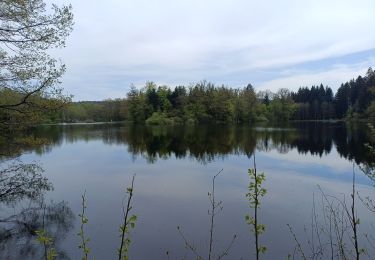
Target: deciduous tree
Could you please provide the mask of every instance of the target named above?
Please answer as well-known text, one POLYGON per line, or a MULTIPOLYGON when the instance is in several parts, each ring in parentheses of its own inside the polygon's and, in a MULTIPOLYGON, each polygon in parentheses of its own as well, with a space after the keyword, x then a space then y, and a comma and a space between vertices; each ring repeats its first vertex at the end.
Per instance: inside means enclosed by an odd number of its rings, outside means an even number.
POLYGON ((72 6, 59 6, 55 5, 49 6, 42 0, 0 0, 0 7, 0 120, 3 130, 11 125, 29 124, 37 120, 40 115, 61 105, 61 101, 65 102, 69 97, 62 95, 62 89, 58 87, 59 80, 65 69, 64 65, 50 55, 49 50, 55 48, 64 47, 66 38, 72 30, 73 23, 72 6))

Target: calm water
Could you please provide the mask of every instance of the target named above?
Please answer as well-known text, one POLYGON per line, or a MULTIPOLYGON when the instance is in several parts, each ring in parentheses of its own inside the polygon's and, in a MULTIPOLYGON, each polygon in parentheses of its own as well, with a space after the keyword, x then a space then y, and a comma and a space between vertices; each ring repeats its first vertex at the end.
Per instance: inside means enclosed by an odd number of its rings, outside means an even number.
MULTIPOLYGON (((220 254, 236 233, 237 237, 226 259, 254 259, 253 238, 244 220, 246 214, 253 213, 245 196, 250 180, 246 171, 252 167, 252 157, 255 151, 258 171, 266 174, 264 186, 269 191, 261 201, 260 222, 266 224, 266 231, 260 241, 269 248, 262 259, 285 259, 289 253, 294 254, 295 242, 286 224, 291 224, 297 237, 309 253, 308 240, 312 241, 311 233, 313 200, 316 208, 318 221, 322 220, 322 196, 319 186, 327 194, 345 198, 349 203, 352 181, 352 167, 355 162, 356 187, 361 195, 375 197, 375 189, 370 179, 360 171, 357 165, 374 161, 368 154, 364 144, 372 141, 365 126, 336 123, 306 123, 290 125, 286 127, 237 127, 219 126, 173 127, 134 127, 122 124, 50 126, 41 127, 35 134, 48 140, 48 144, 35 150, 24 150, 21 159, 25 162, 36 162, 44 168, 44 175, 53 186, 54 190, 45 192, 44 198, 45 210, 40 210, 40 201, 23 200, 9 203, 1 202, 0 259, 39 259, 42 247, 36 243, 32 229, 38 226, 44 213, 44 228, 53 235, 60 258, 80 259, 81 254, 78 248, 79 213, 81 209, 81 196, 86 190, 88 223, 86 227, 86 235, 92 239, 89 243, 90 255, 98 259, 115 259, 120 240, 118 231, 121 220, 125 189, 130 183, 132 175, 136 174, 133 212, 138 216, 136 228, 131 233, 130 259, 167 259, 166 252, 170 253, 170 259, 195 259, 187 249, 176 227, 180 226, 187 239, 196 246, 199 253, 206 257, 209 235, 209 200, 207 194, 211 187, 212 176, 223 169, 216 181, 216 198, 223 201, 223 210, 216 216, 214 231, 214 253, 220 254)), ((374 216, 357 200, 357 212, 361 220, 359 234, 375 235, 374 216)), ((372 248, 361 238, 361 246, 372 248)), ((3 165, 10 162, 3 159, 3 165)))

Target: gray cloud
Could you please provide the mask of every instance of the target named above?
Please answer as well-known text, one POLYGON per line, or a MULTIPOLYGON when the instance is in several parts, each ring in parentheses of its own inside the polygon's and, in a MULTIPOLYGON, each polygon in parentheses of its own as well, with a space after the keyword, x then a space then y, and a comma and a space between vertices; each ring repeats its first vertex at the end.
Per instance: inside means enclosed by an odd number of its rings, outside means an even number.
MULTIPOLYGON (((91 1, 72 0, 75 16, 75 29, 67 42, 67 48, 53 52, 63 59, 69 68, 63 80, 63 87, 77 99, 102 99, 120 95, 124 96, 131 82, 140 85, 149 80, 167 84, 186 84, 204 79, 237 87, 255 81, 256 85, 274 90, 285 85, 285 74, 282 78, 282 72, 299 64, 339 57, 375 48, 375 34, 371 33, 371 26, 375 21, 375 2, 371 0, 340 1, 332 0, 285 1, 213 0, 198 1, 194 0, 139 0, 135 1, 125 0, 91 1)), ((337 73, 337 65, 346 66, 346 72, 326 77, 344 81, 356 71, 350 59, 337 64, 324 65, 326 72, 337 73)), ((306 83, 312 83, 313 75, 320 75, 321 71, 312 68, 309 72, 294 70, 295 75, 287 75, 306 83)), ((62 3, 66 1, 61 0, 52 2, 62 3)))

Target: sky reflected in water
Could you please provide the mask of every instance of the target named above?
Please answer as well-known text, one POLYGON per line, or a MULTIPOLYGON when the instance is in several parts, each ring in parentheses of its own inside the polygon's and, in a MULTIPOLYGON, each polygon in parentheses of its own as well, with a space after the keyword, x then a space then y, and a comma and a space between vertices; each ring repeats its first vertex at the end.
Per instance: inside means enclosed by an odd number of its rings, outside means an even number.
MULTIPOLYGON (((181 227, 186 237, 195 244, 202 255, 207 255, 209 232, 209 201, 207 194, 211 187, 212 177, 223 168, 216 182, 216 198, 223 201, 223 210, 217 215, 214 233, 214 253, 220 253, 236 233, 237 238, 226 259, 253 259, 254 253, 253 238, 245 221, 245 215, 252 212, 245 197, 250 179, 247 174, 247 169, 252 167, 252 156, 255 150, 258 170, 266 174, 264 186, 268 192, 261 202, 260 221, 266 225, 266 231, 260 241, 269 248, 262 259, 285 259, 289 253, 293 253, 295 244, 287 226, 289 223, 303 244, 306 239, 304 227, 310 225, 313 197, 318 208, 322 199, 318 184, 326 194, 349 197, 352 182, 352 160, 357 164, 369 163, 373 161, 363 144, 372 142, 365 126, 351 126, 340 123, 332 124, 315 124, 292 124, 283 128, 208 126, 184 127, 134 127, 122 124, 100 125, 44 126, 33 134, 49 139, 49 143, 37 150, 25 152, 21 160, 28 162, 37 161, 45 170, 44 174, 53 185, 55 190, 46 193, 45 201, 65 201, 76 217, 81 209, 81 195, 86 190, 88 224, 86 229, 92 256, 96 259, 114 259, 120 242, 118 230, 121 222, 122 208, 126 188, 130 183, 132 175, 136 173, 134 203, 134 212, 138 217, 136 228, 131 233, 130 259, 167 259, 166 252, 170 253, 170 259, 181 259, 184 255, 193 260, 191 252, 185 249, 184 242, 177 230, 177 226, 181 227)), ((78 230, 79 224, 77 216, 73 225, 58 242, 61 249, 72 259, 80 258, 78 230)), ((356 166, 356 183, 360 194, 375 197, 375 189, 370 179, 356 166)), ((358 202, 357 212, 361 219, 360 234, 367 233, 374 216, 358 202)))

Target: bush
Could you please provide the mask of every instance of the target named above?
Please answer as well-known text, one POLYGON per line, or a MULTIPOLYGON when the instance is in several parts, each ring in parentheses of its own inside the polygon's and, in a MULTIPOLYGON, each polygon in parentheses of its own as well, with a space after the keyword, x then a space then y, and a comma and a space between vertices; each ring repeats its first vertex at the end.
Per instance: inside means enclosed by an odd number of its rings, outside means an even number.
POLYGON ((146 124, 151 125, 162 125, 171 124, 174 122, 171 119, 167 118, 167 116, 163 113, 158 112, 154 112, 151 117, 148 118, 145 122, 146 124))
POLYGON ((177 125, 183 125, 184 123, 182 119, 180 117, 176 116, 175 117, 171 117, 170 119, 172 122, 172 124, 177 125))
POLYGON ((185 122, 185 124, 189 125, 193 125, 197 123, 197 121, 195 119, 191 118, 187 118, 185 122))
POLYGON ((258 116, 256 118, 256 122, 268 122, 269 120, 263 115, 258 116))

